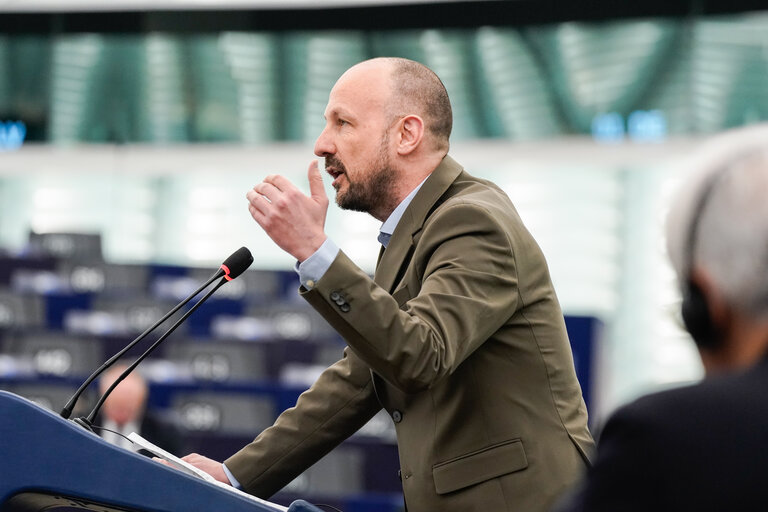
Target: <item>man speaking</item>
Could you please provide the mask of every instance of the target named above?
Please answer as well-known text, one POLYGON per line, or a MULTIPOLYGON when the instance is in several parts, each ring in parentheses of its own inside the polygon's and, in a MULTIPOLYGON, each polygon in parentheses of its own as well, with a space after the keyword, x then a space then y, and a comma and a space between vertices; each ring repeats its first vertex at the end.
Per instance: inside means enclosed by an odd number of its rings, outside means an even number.
POLYGON ((315 155, 324 158, 340 208, 366 212, 383 223, 379 235, 382 248, 373 280, 325 236, 324 225, 328 204, 317 162, 309 164, 309 197, 280 175, 270 175, 247 194, 251 215, 268 235, 299 262, 300 293, 340 334, 347 343, 343 358, 325 371, 308 391, 252 442, 222 464, 194 454, 185 459, 217 477, 261 497, 271 496, 362 426, 383 407, 395 423, 400 459, 400 474, 407 508, 410 512, 543 511, 576 480, 587 465, 593 442, 587 427, 587 413, 576 376, 563 318, 541 250, 523 225, 509 198, 494 184, 471 176, 447 154, 453 117, 447 93, 439 78, 423 65, 403 58, 380 58, 363 62, 346 71, 333 87, 325 113, 326 124, 315 145, 315 155))

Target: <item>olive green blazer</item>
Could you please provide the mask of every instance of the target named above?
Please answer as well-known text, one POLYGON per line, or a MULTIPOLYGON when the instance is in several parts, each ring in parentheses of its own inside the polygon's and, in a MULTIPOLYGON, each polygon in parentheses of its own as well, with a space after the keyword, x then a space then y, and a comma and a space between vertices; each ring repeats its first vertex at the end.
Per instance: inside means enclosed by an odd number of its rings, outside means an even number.
POLYGON ((404 495, 409 512, 462 512, 545 511, 584 471, 594 444, 587 427, 587 413, 575 372, 564 321, 542 252, 524 226, 508 197, 492 183, 469 176, 451 157, 445 157, 408 206, 380 259, 373 280, 340 252, 327 272, 311 290, 300 288, 300 293, 347 341, 344 358, 327 369, 307 392, 269 428, 225 463, 247 492, 268 498, 368 421, 383 405, 395 422, 404 495))

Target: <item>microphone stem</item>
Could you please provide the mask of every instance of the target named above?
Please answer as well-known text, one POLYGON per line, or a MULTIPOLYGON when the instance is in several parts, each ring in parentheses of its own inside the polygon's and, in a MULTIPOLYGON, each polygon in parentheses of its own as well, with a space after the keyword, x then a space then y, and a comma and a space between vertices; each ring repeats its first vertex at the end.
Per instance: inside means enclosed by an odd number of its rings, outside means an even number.
POLYGON ((89 424, 93 423, 104 402, 114 389, 121 382, 175 330, 179 326, 201 305, 216 291, 227 282, 226 278, 222 278, 218 284, 209 291, 183 315, 159 338, 142 354, 117 378, 100 398, 97 404, 85 420, 89 424))
POLYGON ((100 367, 91 374, 81 385, 62 410, 60 414, 64 419, 69 419, 75 404, 81 395, 94 379, 113 364, 129 350, 142 340, 151 332, 164 322, 195 297, 204 289, 223 274, 223 270, 220 269, 193 293, 167 313, 163 317, 148 328, 130 343, 110 358, 100 367))

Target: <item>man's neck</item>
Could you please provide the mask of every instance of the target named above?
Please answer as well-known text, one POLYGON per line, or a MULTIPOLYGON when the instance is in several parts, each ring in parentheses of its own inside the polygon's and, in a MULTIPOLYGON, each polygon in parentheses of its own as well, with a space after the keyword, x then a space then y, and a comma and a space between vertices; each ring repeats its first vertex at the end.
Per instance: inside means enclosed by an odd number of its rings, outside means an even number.
POLYGON ((714 350, 702 349, 701 356, 707 376, 741 370, 751 367, 765 357, 768 352, 768 322, 763 322, 752 320, 741 316, 732 322, 728 331, 723 337, 722 343, 714 350))
POLYGON ((393 194, 395 198, 390 208, 383 212, 370 213, 373 217, 384 223, 394 211, 416 187, 422 184, 425 180, 440 164, 446 155, 444 154, 435 153, 424 157, 415 162, 409 162, 410 165, 405 170, 401 172, 393 194))

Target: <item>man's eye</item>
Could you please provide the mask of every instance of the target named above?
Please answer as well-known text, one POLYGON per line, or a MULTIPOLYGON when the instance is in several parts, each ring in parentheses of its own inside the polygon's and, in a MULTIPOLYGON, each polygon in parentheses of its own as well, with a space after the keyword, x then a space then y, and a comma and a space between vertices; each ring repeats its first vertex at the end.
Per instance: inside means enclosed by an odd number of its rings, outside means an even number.
POLYGON ((338 119, 337 124, 341 126, 347 125, 349 124, 348 121, 347 121, 343 119, 338 119))

